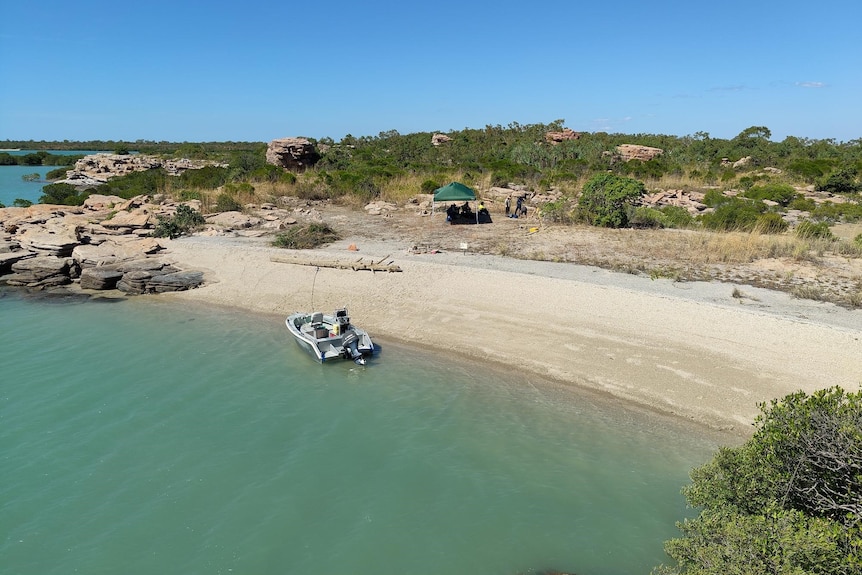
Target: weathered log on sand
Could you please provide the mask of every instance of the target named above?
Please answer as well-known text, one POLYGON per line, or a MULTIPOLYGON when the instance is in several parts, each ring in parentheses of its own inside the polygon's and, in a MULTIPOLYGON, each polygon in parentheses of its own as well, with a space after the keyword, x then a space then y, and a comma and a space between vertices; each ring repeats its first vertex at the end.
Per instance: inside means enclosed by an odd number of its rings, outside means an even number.
POLYGON ((378 261, 370 260, 366 261, 362 258, 355 260, 323 260, 309 256, 297 255, 293 256, 273 256, 269 259, 273 262, 341 269, 347 269, 355 271, 390 272, 401 272, 402 270, 398 265, 394 265, 391 260, 387 263, 383 263, 389 256, 384 257, 378 261))

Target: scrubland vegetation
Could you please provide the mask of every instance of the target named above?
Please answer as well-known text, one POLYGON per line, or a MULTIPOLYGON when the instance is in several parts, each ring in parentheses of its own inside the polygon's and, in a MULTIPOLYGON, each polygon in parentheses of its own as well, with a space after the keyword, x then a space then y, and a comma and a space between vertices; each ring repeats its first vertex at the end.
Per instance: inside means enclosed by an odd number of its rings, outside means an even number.
MULTIPOLYGON (((420 193, 429 193, 451 181, 462 181, 482 194, 497 186, 548 197, 539 207, 540 220, 568 231, 591 226, 616 250, 637 253, 638 272, 681 279, 700 279, 698 270, 725 264, 736 265, 769 258, 801 261, 862 256, 862 234, 841 240, 832 232, 836 223, 862 222, 862 139, 846 142, 789 137, 774 143, 767 127, 750 127, 731 139, 719 139, 702 132, 683 137, 641 134, 584 133, 577 139, 549 144, 544 134, 564 128, 561 120, 549 124, 496 126, 448 132, 449 142, 432 146, 432 132, 403 135, 391 130, 376 136, 313 140, 322 158, 312 168, 293 173, 265 163, 266 143, 68 142, 0 142, 0 148, 105 149, 224 161, 229 167, 209 167, 170 177, 162 169, 132 174, 87 190, 60 183, 44 186, 42 203, 79 204, 92 192, 129 198, 140 194, 161 195, 177 200, 199 200, 203 213, 236 210, 287 196, 361 206, 375 199, 402 204, 420 193), (707 208, 697 215, 679 206, 649 207, 639 200, 658 189, 700 193, 707 208), (622 143, 661 148, 665 153, 649 161, 621 161, 614 151, 622 143), (641 234, 654 234, 647 254, 641 234), (618 228, 638 228, 623 235, 618 228)), ((862 570, 862 395, 834 388, 808 396, 798 393, 763 406, 753 437, 739 448, 721 448, 712 461, 692 472, 692 483, 683 491, 689 503, 700 510, 697 518, 679 523, 681 536, 665 544, 671 563, 656 568, 655 575, 794 574, 854 575, 862 570)), ((299 226, 278 237, 279 246, 302 247, 336 236, 327 226, 299 226)), ((182 208, 174 219, 162 221, 158 234, 172 237, 202 222, 199 212, 182 208)), ((0 152, 0 164, 64 165, 75 157, 39 153, 15 158, 0 152)), ((843 304, 862 307, 861 279, 843 304)), ((580 255, 581 263, 609 264, 580 255)), ((812 284, 800 283, 797 290, 813 290, 812 284)), ((818 299, 818 293, 800 292, 800 296, 818 299)), ((747 297, 734 287, 733 298, 747 297)), ((60 179, 64 168, 49 175, 60 179)))
POLYGON ((722 447, 711 461, 691 472, 692 483, 683 490, 690 505, 701 510, 696 518, 678 523, 682 537, 666 542, 666 551, 675 564, 658 567, 653 575, 724 575, 730 573, 789 575, 801 574, 850 575, 862 572, 862 392, 848 393, 836 387, 809 395, 799 392, 762 406, 753 437, 738 448, 722 447))
MULTIPOLYGON (((816 258, 825 254, 857 259, 862 253, 862 233, 852 238, 836 238, 831 229, 837 223, 862 222, 862 139, 845 142, 789 137, 773 143, 769 128, 754 125, 730 139, 714 138, 703 132, 685 136, 635 134, 581 133, 578 138, 550 143, 545 134, 563 130, 562 119, 548 124, 495 126, 447 132, 448 142, 433 146, 431 131, 404 135, 392 130, 374 136, 310 139, 321 157, 312 167, 294 173, 266 163, 266 143, 246 142, 186 143, 152 142, 0 142, 1 147, 35 149, 103 149, 120 153, 139 152, 167 157, 218 160, 228 167, 211 166, 170 177, 162 170, 134 173, 86 190, 60 183, 44 186, 42 203, 81 204, 91 192, 128 198, 141 194, 160 195, 177 200, 199 200, 202 213, 245 209, 246 205, 276 202, 284 196, 360 207, 375 199, 402 205, 420 193, 429 193, 454 180, 475 188, 481 196, 494 187, 508 187, 540 198, 537 214, 548 225, 687 230, 686 236, 669 235, 665 250, 702 263, 746 261, 762 257, 816 258), (645 194, 669 190, 698 195, 707 208, 696 213, 676 205, 650 206, 641 201, 645 194), (664 153, 648 161, 623 161, 615 150, 622 143, 661 148, 664 153)), ((48 178, 62 178, 74 156, 58 156, 42 151, 18 157, 0 153, 0 164, 11 161, 32 164, 64 161, 64 166, 51 172, 48 178)), ((862 302, 862 284, 854 298, 862 302)))

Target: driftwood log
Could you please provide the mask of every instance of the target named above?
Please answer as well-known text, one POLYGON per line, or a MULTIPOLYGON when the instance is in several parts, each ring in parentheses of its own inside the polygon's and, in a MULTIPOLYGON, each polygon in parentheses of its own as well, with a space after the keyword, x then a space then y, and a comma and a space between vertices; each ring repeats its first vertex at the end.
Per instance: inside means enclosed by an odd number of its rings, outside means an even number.
POLYGON ((273 256, 269 259, 273 262, 341 269, 347 269, 355 271, 390 272, 401 272, 402 270, 398 265, 394 265, 392 261, 384 263, 389 257, 388 255, 378 261, 372 260, 365 261, 363 257, 356 260, 334 259, 336 260, 324 260, 310 256, 298 255, 293 256, 273 256))

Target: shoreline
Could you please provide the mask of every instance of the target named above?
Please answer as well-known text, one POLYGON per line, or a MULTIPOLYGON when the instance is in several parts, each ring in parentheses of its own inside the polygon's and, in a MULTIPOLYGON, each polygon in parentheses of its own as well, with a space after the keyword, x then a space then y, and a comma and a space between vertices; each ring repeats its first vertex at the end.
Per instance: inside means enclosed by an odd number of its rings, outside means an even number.
POLYGON ((484 362, 569 386, 593 390, 665 414, 691 421, 713 430, 748 436, 759 404, 801 390, 808 393, 837 384, 849 391, 859 391, 862 377, 862 310, 847 310, 830 304, 794 299, 782 292, 711 282, 678 284, 583 266, 473 254, 449 253, 410 255, 402 242, 362 240, 361 257, 392 260, 404 270, 396 273, 344 270, 275 262, 270 257, 299 252, 305 257, 358 259, 361 255, 347 250, 351 238, 319 250, 297 252, 272 247, 257 239, 196 236, 169 241, 166 258, 204 271, 205 284, 200 289, 159 295, 280 316, 303 310, 348 307, 354 321, 378 339, 439 352, 453 351, 464 360, 484 362))

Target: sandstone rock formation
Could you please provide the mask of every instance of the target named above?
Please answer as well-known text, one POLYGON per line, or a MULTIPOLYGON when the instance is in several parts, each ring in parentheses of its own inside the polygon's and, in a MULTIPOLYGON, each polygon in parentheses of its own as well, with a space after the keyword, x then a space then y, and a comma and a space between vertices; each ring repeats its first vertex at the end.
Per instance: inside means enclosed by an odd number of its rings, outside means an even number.
POLYGON ((303 170, 313 165, 320 159, 320 155, 310 141, 304 138, 295 138, 289 138, 277 139, 270 142, 266 152, 266 159, 268 163, 293 171, 303 170))
POLYGON ((65 179, 60 180, 56 183, 67 183, 78 187, 97 186, 105 183, 111 178, 126 175, 130 173, 159 168, 163 168, 169 175, 177 176, 189 169, 198 169, 211 165, 226 167, 227 164, 203 160, 179 159, 165 159, 154 156, 140 154, 124 155, 101 153, 86 156, 76 162, 73 168, 67 172, 65 179))
POLYGON ((80 207, 58 206, 40 204, 25 208, 0 208, 0 227, 3 231, 0 241, 0 283, 39 290, 77 283, 84 290, 115 290, 127 275, 145 271, 147 276, 144 282, 134 276, 129 278, 127 293, 156 293, 198 287, 202 282, 202 273, 185 273, 155 255, 163 249, 162 240, 150 236, 157 216, 177 209, 175 204, 152 204, 146 195, 129 200, 102 196, 80 207), (126 209, 115 212, 103 208, 110 205, 126 209))
POLYGON ((545 141, 555 144, 570 140, 576 140, 580 138, 581 134, 565 127, 562 131, 550 131, 545 134, 545 141))
POLYGON ((443 144, 451 141, 450 137, 444 134, 438 134, 440 133, 432 135, 432 142, 431 142, 433 146, 439 146, 443 144))
POLYGON ((700 192, 692 192, 679 189, 677 190, 659 190, 644 196, 641 200, 642 205, 650 207, 659 208, 665 206, 675 206, 684 208, 692 215, 696 215, 703 212, 709 208, 703 202, 705 194, 700 192))
POLYGON ((616 147, 616 151, 623 160, 627 162, 633 160, 648 161, 662 154, 665 151, 659 148, 630 144, 623 144, 616 147))

